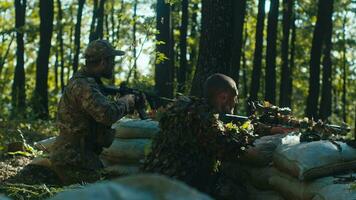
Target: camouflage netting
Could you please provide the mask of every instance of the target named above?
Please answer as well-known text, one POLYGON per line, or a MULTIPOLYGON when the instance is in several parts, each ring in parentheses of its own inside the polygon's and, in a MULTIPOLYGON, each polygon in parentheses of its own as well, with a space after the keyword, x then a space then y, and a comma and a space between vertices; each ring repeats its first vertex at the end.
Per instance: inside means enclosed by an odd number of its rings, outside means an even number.
POLYGON ((176 178, 196 187, 203 191, 210 190, 213 188, 205 188, 215 184, 216 178, 215 174, 219 173, 219 165, 224 161, 236 160, 245 150, 253 140, 254 136, 249 128, 248 124, 241 128, 231 124, 225 125, 218 119, 218 115, 213 113, 210 107, 203 100, 192 98, 184 98, 167 108, 166 112, 162 116, 160 120, 160 126, 161 130, 155 139, 152 146, 152 151, 147 158, 144 167, 144 171, 161 173, 176 178))

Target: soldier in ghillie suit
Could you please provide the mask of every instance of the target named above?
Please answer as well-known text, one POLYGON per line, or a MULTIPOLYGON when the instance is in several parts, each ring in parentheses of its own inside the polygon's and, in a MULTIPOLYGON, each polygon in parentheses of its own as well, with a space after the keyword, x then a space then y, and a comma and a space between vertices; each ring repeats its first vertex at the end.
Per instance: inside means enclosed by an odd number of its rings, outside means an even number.
MULTIPOLYGON (((232 113, 236 103, 238 92, 234 80, 229 77, 222 74, 214 74, 207 79, 204 88, 204 99, 183 97, 167 108, 160 120, 161 131, 152 143, 152 151, 147 157, 143 166, 143 171, 162 174, 176 178, 201 191, 209 194, 218 199, 247 199, 247 194, 244 186, 237 177, 232 178, 223 171, 221 167, 226 162, 236 161, 243 151, 253 140, 253 135, 236 131, 232 131, 218 119, 219 113, 232 113)), ((267 131, 273 131, 269 127, 267 131)))
POLYGON ((54 169, 64 184, 68 184, 82 182, 90 182, 95 181, 100 178, 100 170, 103 166, 99 158, 99 155, 104 147, 109 147, 114 139, 114 130, 110 129, 112 124, 133 110, 136 98, 132 95, 127 95, 115 100, 110 99, 103 95, 101 91, 101 78, 112 78, 113 74, 115 56, 121 56, 125 52, 115 50, 110 43, 105 40, 97 40, 90 43, 85 52, 86 63, 69 81, 60 100, 58 107, 57 119, 60 132, 51 151, 50 159, 54 169))

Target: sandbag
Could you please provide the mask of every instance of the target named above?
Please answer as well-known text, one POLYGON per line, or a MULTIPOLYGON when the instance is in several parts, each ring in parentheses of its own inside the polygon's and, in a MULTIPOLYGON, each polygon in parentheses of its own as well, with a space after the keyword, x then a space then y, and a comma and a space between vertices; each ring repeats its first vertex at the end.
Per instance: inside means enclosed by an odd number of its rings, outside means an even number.
POLYGON ((241 155, 240 161, 244 164, 255 166, 261 166, 259 167, 266 166, 272 162, 272 157, 275 150, 279 145, 286 144, 294 144, 299 143, 299 137, 297 134, 291 133, 287 135, 285 134, 280 134, 261 137, 254 142, 254 146, 247 149, 245 154, 241 155))
POLYGON ((156 136, 160 129, 159 127, 159 123, 150 119, 144 120, 134 119, 130 119, 124 118, 112 125, 112 128, 115 129, 117 139, 118 138, 129 139, 140 138, 144 138, 151 139, 156 136))
POLYGON ((279 169, 301 180, 311 180, 320 177, 331 175, 335 173, 356 169, 356 149, 353 148, 342 142, 337 142, 341 148, 329 141, 316 141, 314 142, 303 143, 292 145, 282 145, 277 148, 273 156, 273 164, 279 169))
POLYGON ((149 139, 120 139, 116 138, 113 142, 113 143, 109 148, 105 148, 101 154, 101 156, 100 154, 102 160, 106 160, 112 163, 120 164, 124 164, 139 163, 139 161, 145 157, 145 149, 150 148, 151 140, 149 139))
POLYGON ((110 166, 104 168, 104 173, 109 175, 111 177, 121 176, 126 175, 130 175, 139 173, 140 166, 138 165, 129 165, 118 164, 110 166))
POLYGON ((188 186, 182 182, 159 175, 141 174, 142 175, 137 175, 120 178, 110 182, 98 183, 86 186, 82 189, 69 191, 61 193, 50 199, 52 200, 75 199, 78 200, 95 200, 99 199, 104 200, 143 200, 213 200, 209 196, 200 192, 195 189, 188 186))
POLYGON ((284 198, 278 193, 274 191, 270 190, 259 190, 250 185, 247 185, 247 191, 249 194, 249 200, 284 200, 284 198))
POLYGON ((355 183, 353 184, 338 184, 328 185, 318 192, 312 200, 356 200, 356 187, 355 183))
POLYGON ((37 149, 41 150, 41 151, 49 153, 51 148, 55 141, 56 137, 52 137, 48 138, 44 140, 38 141, 40 142, 35 142, 34 145, 37 149))
POLYGON ((278 170, 272 167, 264 167, 260 168, 248 166, 242 166, 241 169, 244 173, 241 173, 245 182, 248 182, 253 186, 258 189, 265 190, 270 190, 273 188, 272 187, 269 182, 269 180, 272 176, 276 176, 276 174, 279 174, 278 170))

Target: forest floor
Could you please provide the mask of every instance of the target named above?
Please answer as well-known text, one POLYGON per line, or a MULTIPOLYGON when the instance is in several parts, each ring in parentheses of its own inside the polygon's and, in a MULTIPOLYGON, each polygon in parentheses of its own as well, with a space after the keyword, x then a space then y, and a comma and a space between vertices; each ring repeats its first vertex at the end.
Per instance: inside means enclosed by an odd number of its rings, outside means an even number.
POLYGON ((29 164, 31 163, 35 156, 43 154, 42 153, 32 148, 34 142, 42 140, 55 135, 58 133, 53 122, 51 121, 22 121, 18 120, 4 121, 0 119, 0 194, 4 194, 9 197, 16 200, 19 199, 45 199, 53 195, 66 189, 62 187, 51 185, 47 185, 40 182, 44 178, 37 175, 40 174, 49 173, 40 168, 30 169, 31 173, 35 170, 43 172, 41 173, 35 173, 36 175, 31 176, 28 172, 29 164), (25 144, 26 149, 18 151, 12 154, 6 153, 8 148, 13 148, 13 144, 25 144))

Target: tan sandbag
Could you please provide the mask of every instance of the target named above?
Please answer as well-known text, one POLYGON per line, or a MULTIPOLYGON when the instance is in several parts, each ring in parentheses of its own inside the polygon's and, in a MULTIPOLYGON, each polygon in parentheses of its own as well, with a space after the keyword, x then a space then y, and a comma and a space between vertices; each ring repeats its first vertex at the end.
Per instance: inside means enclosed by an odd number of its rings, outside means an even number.
POLYGON ((247 185, 247 191, 249 194, 249 200, 284 200, 284 198, 278 193, 274 191, 270 190, 259 190, 250 185, 247 185))
POLYGON ((328 185, 318 192, 312 200, 356 200, 356 187, 355 183, 353 184, 338 184, 328 185))
POLYGON ((109 148, 105 148, 101 154, 100 157, 101 155, 102 160, 106 160, 112 163, 118 164, 122 164, 139 163, 140 160, 144 159, 145 155, 145 150, 150 147, 151 141, 150 139, 122 139, 116 138, 113 142, 113 143, 109 148))
POLYGON ((51 137, 49 138, 44 140, 38 141, 40 142, 35 142, 34 145, 37 149, 41 150, 41 151, 49 153, 52 145, 54 144, 56 137, 51 137))
POLYGON ((341 148, 329 141, 316 141, 314 142, 309 142, 292 145, 282 145, 277 148, 273 156, 273 164, 279 169, 301 180, 311 180, 320 177, 331 175, 338 172, 348 171, 356 168, 356 149, 353 148, 342 142, 337 142, 341 148))
MULTIPOLYGON (((350 184, 337 184, 334 182, 338 179, 332 176, 320 178, 312 181, 300 181, 293 177, 286 174, 280 172, 275 174, 269 180, 270 184, 276 192, 277 191, 285 197, 289 199, 306 200, 312 200, 316 195, 323 196, 326 190, 325 188, 334 188, 334 187, 339 189, 344 188, 350 184)), ((353 174, 355 178, 356 174, 353 174)), ((349 176, 348 174, 344 176, 349 176)), ((327 193, 330 194, 331 192, 327 193)))
POLYGON ((268 190, 272 189, 272 187, 269 182, 269 180, 272 176, 276 176, 276 174, 279 174, 278 170, 272 167, 264 167, 260 168, 248 166, 242 166, 241 169, 245 173, 242 173, 243 177, 244 180, 254 186, 255 188, 263 190, 268 190))
POLYGON ((200 192, 177 180, 169 178, 164 176, 147 174, 137 175, 129 176, 117 179, 111 182, 98 183, 85 186, 81 189, 74 190, 61 193, 50 199, 52 200, 74 199, 77 200, 98 200, 96 199, 105 200, 213 200, 209 196, 200 192))
POLYGON ((129 119, 125 118, 120 120, 114 124, 112 126, 116 133, 116 137, 119 138, 125 139, 144 138, 151 139, 156 136, 160 129, 159 127, 159 123, 150 119, 145 120, 133 119, 129 119))
POLYGON ((104 173, 109 174, 111 178, 112 177, 127 175, 130 175, 139 173, 139 170, 140 166, 138 165, 129 165, 117 164, 115 165, 114 165, 104 168, 104 173))
POLYGON ((286 144, 294 144, 299 143, 299 136, 293 133, 287 135, 285 134, 280 134, 268 136, 265 136, 258 139, 254 142, 254 146, 247 149, 246 153, 241 156, 240 161, 244 164, 254 166, 267 166, 271 161, 272 163, 272 157, 275 150, 279 145, 286 144))

